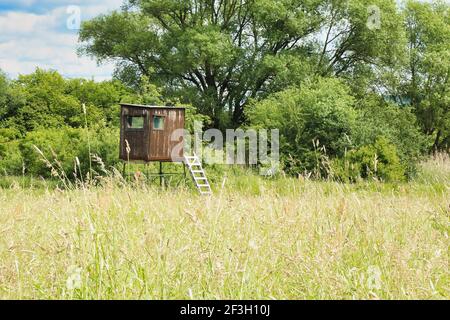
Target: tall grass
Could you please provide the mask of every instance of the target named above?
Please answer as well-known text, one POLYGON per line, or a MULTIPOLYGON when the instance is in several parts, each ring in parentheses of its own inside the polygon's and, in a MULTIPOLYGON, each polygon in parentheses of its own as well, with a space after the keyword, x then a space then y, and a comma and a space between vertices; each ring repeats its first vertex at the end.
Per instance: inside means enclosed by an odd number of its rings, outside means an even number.
POLYGON ((450 184, 450 155, 447 153, 437 153, 425 161, 421 163, 419 173, 415 180, 416 182, 425 183, 437 183, 450 184))
POLYGON ((449 179, 442 177, 442 172, 449 172, 448 157, 441 162, 437 158, 424 165, 425 173, 415 183, 396 185, 377 183, 346 184, 285 178, 266 180, 253 176, 230 176, 216 184, 215 194, 211 197, 199 197, 192 188, 182 187, 165 190, 136 181, 131 183, 117 177, 106 177, 99 185, 39 190, 19 188, 0 190, 0 298, 136 299, 256 299, 325 299, 329 298, 344 299, 450 299, 448 260, 450 201, 449 179))

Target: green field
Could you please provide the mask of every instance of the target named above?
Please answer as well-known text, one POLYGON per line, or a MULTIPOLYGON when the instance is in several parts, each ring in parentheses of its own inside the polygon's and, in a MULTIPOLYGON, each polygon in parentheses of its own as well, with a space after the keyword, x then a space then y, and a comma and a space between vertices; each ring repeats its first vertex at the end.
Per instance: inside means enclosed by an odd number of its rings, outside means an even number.
POLYGON ((426 162, 415 181, 396 185, 371 182, 345 184, 288 178, 268 180, 255 176, 231 176, 222 183, 216 183, 214 197, 200 197, 189 187, 163 189, 135 183, 123 184, 112 178, 97 187, 82 187, 65 190, 50 188, 22 188, 19 180, 0 190, 0 298, 7 299, 231 299, 450 299, 448 258, 449 248, 450 161, 445 156, 426 162))

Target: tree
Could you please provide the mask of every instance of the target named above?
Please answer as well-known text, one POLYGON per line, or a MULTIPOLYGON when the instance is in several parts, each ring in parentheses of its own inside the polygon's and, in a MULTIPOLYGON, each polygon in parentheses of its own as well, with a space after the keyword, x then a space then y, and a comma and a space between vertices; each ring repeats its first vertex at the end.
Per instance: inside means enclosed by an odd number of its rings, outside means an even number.
POLYGON ((323 149, 329 157, 338 157, 343 156, 346 150, 352 147, 352 139, 355 128, 357 113, 353 107, 355 100, 349 93, 349 89, 341 80, 334 78, 318 78, 313 81, 309 81, 299 88, 295 87, 274 94, 263 100, 254 103, 246 112, 252 127, 257 128, 280 129, 280 147, 286 170, 292 174, 315 169, 318 165, 317 157, 320 153, 318 149, 323 149))
POLYGON ((332 166, 333 177, 341 181, 356 181, 362 178, 367 179, 371 179, 375 178, 384 181, 402 181, 406 179, 405 171, 405 167, 398 155, 396 146, 382 136, 377 138, 375 142, 371 144, 363 146, 355 150, 351 150, 345 154, 343 158, 333 159, 332 166))
POLYGON ((100 61, 110 59, 117 61, 116 76, 135 85, 143 74, 160 83, 169 93, 177 95, 198 107, 202 113, 210 115, 216 126, 224 127, 230 122, 236 127, 244 121, 244 108, 252 98, 260 98, 291 85, 297 85, 312 73, 326 75, 352 72, 361 64, 375 64, 392 57, 401 24, 394 0, 352 0, 348 1, 322 0, 299 1, 295 0, 199 0, 129 0, 123 11, 101 16, 84 23, 80 32, 81 52, 95 57, 100 61), (369 8, 374 5, 382 16, 382 23, 373 29, 367 27, 372 15, 369 8))
POLYGON ((82 52, 96 57, 101 61, 107 59, 114 59, 119 62, 117 73, 128 79, 139 79, 140 75, 145 75, 165 85, 170 90, 182 90, 182 96, 186 97, 204 113, 211 116, 215 125, 225 124, 229 118, 236 126, 243 121, 243 111, 250 98, 255 98, 264 93, 270 83, 289 63, 297 60, 308 48, 304 40, 318 29, 320 18, 318 14, 318 7, 322 1, 269 0, 261 1, 232 0, 226 1, 130 0, 128 10, 96 18, 83 24, 80 34, 80 39, 84 44, 82 52), (130 73, 138 73, 137 77, 130 76, 130 73))
POLYGON ((381 137, 386 139, 395 146, 397 152, 402 164, 406 170, 406 174, 411 177, 417 172, 417 163, 427 151, 430 145, 430 139, 422 132, 412 107, 407 105, 400 106, 392 102, 387 102, 381 97, 374 94, 366 96, 364 100, 358 102, 358 116, 356 128, 353 140, 355 146, 364 146, 376 144, 377 139, 381 137))
MULTIPOLYGON (((118 123, 119 115, 118 103, 129 91, 118 81, 106 81, 98 83, 82 79, 73 79, 67 80, 55 71, 46 71, 38 68, 34 73, 27 75, 20 75, 18 79, 10 82, 6 91, 4 106, 0 105, 0 127, 18 129, 22 134, 42 128, 60 128, 64 126, 85 127, 85 116, 83 112, 82 103, 86 106, 87 112, 86 116, 89 124, 94 125, 113 125, 118 123)), ((2 98, 0 87, 0 103, 2 98)))
POLYGON ((0 70, 0 122, 4 117, 6 113, 6 106, 7 96, 8 82, 5 74, 0 70))
MULTIPOLYGON (((65 92, 69 95, 74 97, 78 100, 80 105, 85 104, 91 114, 87 115, 92 119, 92 114, 97 114, 101 117, 101 121, 106 123, 108 125, 113 125, 118 126, 119 124, 120 115, 119 104, 125 95, 131 94, 131 90, 127 89, 121 82, 117 80, 98 82, 92 80, 78 79, 67 80, 65 92)), ((83 115, 79 114, 78 122, 84 123, 83 115)))
POLYGON ((447 147, 450 142, 450 20, 450 5, 440 1, 435 1, 431 3, 422 3, 418 1, 408 1, 405 10, 405 27, 407 31, 408 41, 407 53, 408 57, 408 63, 404 75, 404 92, 409 98, 424 132, 434 137, 433 150, 443 149, 447 147))
POLYGON ((402 41, 402 32, 401 16, 397 9, 396 2, 392 0, 350 0, 346 1, 336 0, 325 1, 322 11, 322 32, 324 36, 317 38, 319 49, 317 69, 322 76, 338 76, 348 73, 353 74, 357 67, 362 66, 376 67, 390 64, 400 53, 402 41))
POLYGON ((53 127, 60 127, 73 116, 80 112, 81 108, 75 98, 64 95, 65 81, 57 72, 37 69, 35 73, 28 75, 20 75, 19 78, 11 83, 8 95, 7 111, 2 125, 6 127, 15 128, 19 129, 22 133, 40 128, 53 127))

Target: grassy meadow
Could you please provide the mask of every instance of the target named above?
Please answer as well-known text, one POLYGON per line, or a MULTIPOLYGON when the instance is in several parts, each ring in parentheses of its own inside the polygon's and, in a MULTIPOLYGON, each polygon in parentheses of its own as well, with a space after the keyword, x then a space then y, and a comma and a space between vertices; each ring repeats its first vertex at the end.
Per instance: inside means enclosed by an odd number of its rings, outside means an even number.
POLYGON ((63 190, 42 184, 33 188, 21 186, 21 178, 7 184, 4 177, 0 191, 0 299, 450 299, 449 259, 450 159, 443 155, 423 163, 421 171, 414 181, 397 185, 372 182, 349 184, 288 178, 269 180, 254 176, 231 176, 214 184, 216 193, 211 197, 203 197, 187 186, 165 189, 140 183, 124 183, 114 179, 106 179, 101 186, 72 188, 63 190))

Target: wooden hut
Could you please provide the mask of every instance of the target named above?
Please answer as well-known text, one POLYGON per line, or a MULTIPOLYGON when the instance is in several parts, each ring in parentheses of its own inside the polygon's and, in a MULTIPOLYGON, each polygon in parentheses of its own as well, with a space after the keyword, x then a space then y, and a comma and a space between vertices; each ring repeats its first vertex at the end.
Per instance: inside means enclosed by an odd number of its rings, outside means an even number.
POLYGON ((173 132, 178 129, 184 129, 185 119, 185 109, 181 107, 152 106, 132 104, 121 104, 121 119, 120 142, 120 159, 127 161, 139 161, 148 162, 152 161, 167 162, 184 162, 183 148, 179 144, 183 139, 181 136, 179 141, 172 141, 171 137, 173 132), (178 146, 179 149, 176 155, 172 158, 172 151, 178 146))

